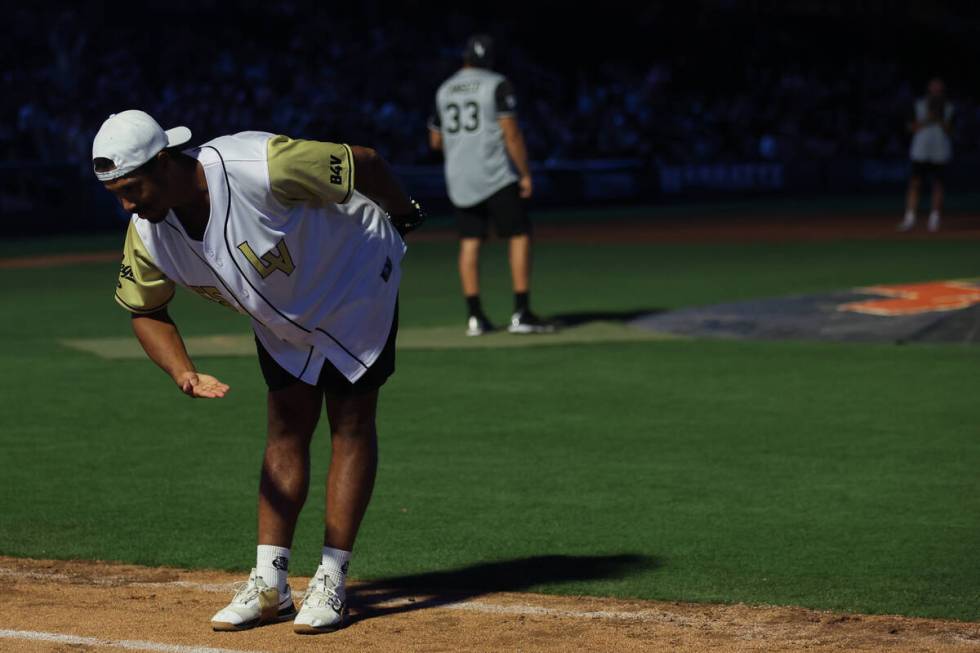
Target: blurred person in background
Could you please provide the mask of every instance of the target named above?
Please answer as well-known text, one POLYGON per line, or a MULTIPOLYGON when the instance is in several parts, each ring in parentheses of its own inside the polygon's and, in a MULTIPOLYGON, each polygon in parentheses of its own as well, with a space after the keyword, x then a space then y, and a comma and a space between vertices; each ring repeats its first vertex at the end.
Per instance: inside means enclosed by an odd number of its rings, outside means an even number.
POLYGON ((931 179, 932 189, 931 209, 927 224, 928 230, 934 232, 939 229, 944 200, 944 173, 952 155, 952 147, 950 135, 954 111, 953 105, 947 100, 944 81, 934 77, 927 85, 927 94, 915 102, 913 118, 908 127, 913 134, 910 151, 912 169, 907 192, 905 216, 899 226, 899 231, 908 231, 915 225, 922 181, 927 176, 931 179))
POLYGON ((466 335, 479 336, 495 329, 481 307, 479 291, 479 256, 481 245, 488 234, 488 221, 493 220, 498 236, 509 239, 509 258, 514 294, 514 311, 507 331, 518 334, 554 332, 554 326, 535 315, 530 309, 531 227, 524 202, 531 197, 533 189, 525 142, 516 117, 516 99, 512 85, 503 75, 492 71, 494 52, 492 39, 484 34, 469 38, 464 54, 464 66, 441 84, 436 94, 435 111, 429 122, 429 140, 431 148, 444 151, 446 182, 450 199, 456 210, 460 239, 459 272, 468 312, 466 335))

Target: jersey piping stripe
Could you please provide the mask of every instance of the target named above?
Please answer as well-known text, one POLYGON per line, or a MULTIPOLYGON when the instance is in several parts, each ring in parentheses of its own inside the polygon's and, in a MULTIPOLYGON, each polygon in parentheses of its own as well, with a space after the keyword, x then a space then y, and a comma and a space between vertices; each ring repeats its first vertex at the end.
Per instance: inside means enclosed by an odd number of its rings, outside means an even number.
POLYGON ((114 294, 116 301, 129 311, 136 314, 148 314, 156 312, 167 306, 174 298, 175 293, 173 290, 169 297, 162 303, 158 306, 152 309, 140 308, 135 307, 129 304, 120 296, 118 292, 114 294))
POLYGON ((317 327, 316 330, 330 338, 336 345, 342 349, 353 359, 366 370, 370 368, 362 361, 331 334, 321 328, 317 327))
POLYGON ((302 378, 306 371, 308 367, 311 360, 314 349, 312 346, 309 349, 308 355, 305 364, 301 371, 297 376, 297 378, 302 378))
MULTIPOLYGON (((217 149, 212 146, 206 146, 217 154, 221 163, 225 179, 228 198, 223 234, 229 258, 238 270, 243 279, 255 292, 265 302, 280 316, 291 324, 307 333, 311 333, 312 331, 293 320, 283 313, 280 309, 261 293, 257 287, 253 284, 239 264, 233 253, 228 231, 230 223, 230 217, 232 196, 228 174, 223 157, 217 149)), ((314 329, 326 335, 351 358, 366 370, 368 366, 331 334, 320 328, 314 329)))
POLYGON ((268 328, 263 322, 250 313, 241 301, 228 286, 209 263, 195 249, 190 243, 186 241, 187 236, 183 232, 183 231, 165 219, 164 224, 177 232, 193 254, 199 258, 228 293, 238 304, 245 313, 251 318, 264 327, 268 328))
POLYGON ((353 193, 354 167, 354 162, 352 150, 349 145, 343 143, 343 145, 347 152, 348 156, 349 171, 348 178, 348 189, 346 195, 341 203, 343 204, 349 201, 353 193))
POLYGON ((299 324, 284 314, 255 287, 248 278, 244 271, 239 265, 233 254, 232 249, 228 235, 228 228, 230 224, 231 200, 231 195, 230 182, 224 160, 220 152, 212 146, 204 146, 215 151, 218 156, 221 163, 226 185, 226 190, 228 197, 225 218, 223 228, 223 234, 229 258, 233 263, 243 279, 256 293, 260 297, 281 317, 306 333, 311 333, 311 330, 299 324))

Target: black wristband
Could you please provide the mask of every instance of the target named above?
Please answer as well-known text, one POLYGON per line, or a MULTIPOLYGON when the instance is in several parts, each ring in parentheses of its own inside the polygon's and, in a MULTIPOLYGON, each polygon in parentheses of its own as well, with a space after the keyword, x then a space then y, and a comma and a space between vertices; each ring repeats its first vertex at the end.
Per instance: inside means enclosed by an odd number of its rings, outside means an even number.
POLYGON ((409 202, 413 210, 407 213, 390 216, 391 221, 402 236, 418 228, 426 220, 426 215, 420 204, 415 200, 409 197, 409 202))

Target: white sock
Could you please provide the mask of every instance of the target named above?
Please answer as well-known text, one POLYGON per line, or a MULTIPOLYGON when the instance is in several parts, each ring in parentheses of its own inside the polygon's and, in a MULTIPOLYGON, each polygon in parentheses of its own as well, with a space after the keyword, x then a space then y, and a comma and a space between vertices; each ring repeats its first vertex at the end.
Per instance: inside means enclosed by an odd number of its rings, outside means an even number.
POLYGON ((351 552, 324 546, 322 550, 321 565, 325 568, 327 572, 340 588, 344 588, 348 569, 351 552))
POLYGON ((940 214, 939 212, 934 210, 930 213, 929 217, 929 221, 933 223, 938 223, 940 220, 940 214))
POLYGON ((911 224, 915 222, 916 216, 914 211, 906 211, 904 217, 904 222, 907 224, 911 224))
POLYGON ((271 545, 257 545, 257 552, 256 573, 270 586, 276 586, 281 595, 285 592, 288 574, 288 567, 290 556, 290 549, 271 545))

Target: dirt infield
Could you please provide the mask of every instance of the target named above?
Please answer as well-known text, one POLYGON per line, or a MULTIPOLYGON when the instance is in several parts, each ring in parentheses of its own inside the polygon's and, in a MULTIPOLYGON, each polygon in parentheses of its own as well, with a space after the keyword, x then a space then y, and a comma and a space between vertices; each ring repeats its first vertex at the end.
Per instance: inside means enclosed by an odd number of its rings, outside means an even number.
MULTIPOLYGON (((923 226, 906 233, 895 231, 896 220, 888 217, 864 215, 821 217, 788 216, 784 218, 768 216, 732 215, 724 217, 700 217, 617 220, 601 222, 543 222, 535 227, 535 237, 542 241, 602 244, 630 243, 823 241, 841 239, 884 239, 905 240, 928 239, 980 239, 980 216, 954 216, 947 219, 939 233, 928 233, 923 226)), ((23 269, 52 267, 82 263, 119 261, 121 250, 0 258, 0 269, 23 269)), ((426 227, 408 237, 410 242, 439 242, 454 241, 457 235, 451 227, 426 227)))
POLYGON ((99 263, 113 261, 118 261, 121 257, 121 251, 107 252, 76 253, 22 257, 0 258, 0 269, 23 269, 55 267, 83 263, 99 263))
MULTIPOLYGON (((698 216, 621 220, 602 222, 564 222, 548 221, 535 225, 535 238, 544 241, 601 244, 641 243, 788 242, 866 239, 878 240, 963 239, 971 240, 980 239, 980 218, 964 215, 949 217, 939 232, 931 233, 921 226, 908 232, 898 232, 893 217, 873 215, 796 216, 765 216, 735 214, 727 216, 698 216)), ((409 237, 422 241, 455 240, 455 231, 442 229, 438 230, 424 230, 409 237)))
MULTIPOLYGON (((503 593, 466 596, 410 590, 378 583, 353 583, 351 589, 351 624, 340 632, 312 637, 296 636, 287 622, 238 633, 213 633, 207 620, 231 597, 231 586, 241 575, 79 561, 47 561, 0 557, 0 578, 6 591, 0 618, 0 650, 53 653, 108 650, 165 651, 169 653, 286 652, 316 650, 401 651, 657 651, 980 651, 980 624, 884 616, 849 615, 792 608, 705 605, 503 593)), ((292 579, 296 588, 304 588, 307 578, 292 579)))

